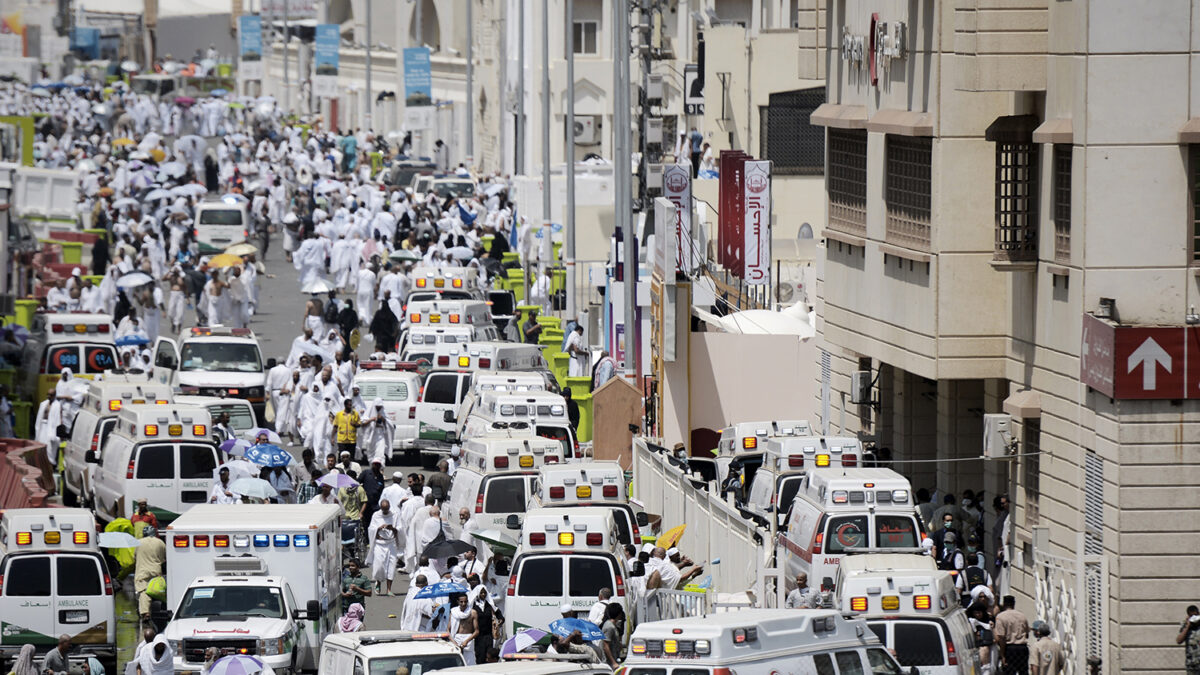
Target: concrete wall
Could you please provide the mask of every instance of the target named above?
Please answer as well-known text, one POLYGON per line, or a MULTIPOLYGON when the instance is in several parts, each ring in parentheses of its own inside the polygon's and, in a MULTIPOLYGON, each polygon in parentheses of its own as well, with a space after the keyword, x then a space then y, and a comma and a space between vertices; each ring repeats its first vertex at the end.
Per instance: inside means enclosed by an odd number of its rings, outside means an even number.
POLYGON ((178 59, 190 59, 198 49, 203 55, 211 44, 215 45, 223 60, 232 61, 237 53, 236 31, 231 31, 231 15, 227 13, 207 15, 159 17, 156 35, 156 48, 159 55, 171 54, 178 59))

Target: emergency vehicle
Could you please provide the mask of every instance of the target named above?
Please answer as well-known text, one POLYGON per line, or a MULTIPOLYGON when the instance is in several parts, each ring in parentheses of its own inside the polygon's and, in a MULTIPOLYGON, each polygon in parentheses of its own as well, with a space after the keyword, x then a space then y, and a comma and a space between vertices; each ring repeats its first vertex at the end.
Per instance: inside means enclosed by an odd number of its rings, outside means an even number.
POLYGON ((58 635, 70 635, 74 648, 71 660, 77 663, 95 655, 108 669, 116 666, 117 648, 113 585, 104 558, 97 545, 95 519, 91 512, 80 508, 32 508, 5 510, 0 521, 0 661, 11 663, 24 644, 34 644, 40 655, 57 646, 58 635))
POLYGON ((401 667, 407 668, 410 675, 465 666, 461 650, 448 633, 425 633, 401 631, 372 630, 349 633, 335 633, 327 636, 323 642, 318 675, 342 675, 348 673, 367 675, 393 674, 401 667))
POLYGON ((539 469, 533 497, 530 501, 530 508, 550 508, 570 506, 586 506, 611 510, 618 530, 618 541, 622 544, 642 544, 640 528, 648 526, 648 518, 644 511, 635 510, 629 502, 625 485, 624 472, 620 464, 614 461, 588 461, 579 463, 544 465, 539 469))
POLYGON ((717 675, 774 675, 779 673, 860 674, 865 673, 899 675, 904 672, 862 620, 845 617, 833 609, 741 609, 724 613, 640 623, 633 632, 624 668, 626 675, 698 675, 710 673, 717 675))
POLYGON ((569 605, 577 612, 588 613, 603 587, 613 591, 612 602, 619 602, 629 617, 630 611, 625 579, 626 571, 611 510, 586 507, 531 509, 522 522, 520 539, 507 588, 504 608, 506 634, 512 635, 525 628, 543 627, 562 616, 560 606, 569 605))
POLYGON ((553 376, 541 371, 516 371, 494 372, 478 371, 472 375, 470 383, 470 390, 474 395, 489 391, 517 392, 534 391, 552 391, 557 392, 557 383, 553 376))
POLYGON ((785 523, 776 537, 777 564, 786 570, 786 579, 790 582, 801 572, 806 573, 812 586, 826 588, 832 585, 839 563, 845 554, 864 549, 918 549, 924 537, 924 531, 914 506, 911 489, 908 480, 891 469, 853 469, 808 472, 790 507, 785 523))
POLYGON ((762 464, 755 473, 747 494, 744 508, 765 524, 774 516, 777 525, 781 524, 787 506, 791 504, 804 476, 806 471, 857 466, 862 454, 862 443, 855 437, 785 437, 768 438, 762 464))
POLYGON ((541 346, 521 343, 476 341, 467 343, 448 343, 436 345, 433 367, 437 369, 455 369, 473 372, 486 371, 531 371, 548 370, 541 346))
POLYGON ((266 375, 257 339, 249 328, 211 327, 192 327, 179 345, 172 338, 160 337, 154 343, 154 375, 160 381, 172 384, 183 394, 239 398, 250 402, 257 419, 261 419, 265 409, 265 387, 266 375))
POLYGON ((166 528, 167 558, 167 605, 173 614, 163 633, 175 653, 174 672, 202 670, 206 648, 215 646, 225 654, 239 653, 255 656, 278 672, 290 673, 318 668, 320 647, 324 638, 335 631, 340 611, 341 537, 338 505, 205 504, 192 509, 166 528))
POLYGON ((865 619, 871 629, 904 667, 919 667, 921 673, 937 675, 964 675, 981 672, 981 664, 970 624, 959 600, 952 573, 937 569, 932 557, 916 554, 868 554, 845 556, 839 566, 836 587, 839 609, 865 619))
POLYGON ((507 656, 500 662, 439 670, 439 675, 612 675, 613 669, 603 663, 592 661, 587 655, 577 654, 567 654, 559 655, 535 653, 520 653, 507 656))
POLYGON ((209 199, 202 202, 197 206, 193 233, 200 255, 210 255, 217 254, 237 243, 246 241, 249 235, 249 227, 251 220, 249 209, 249 202, 230 195, 219 199, 209 199))
POLYGON ((494 327, 469 325, 439 326, 415 326, 401 333, 396 349, 402 361, 412 361, 425 360, 433 363, 436 344, 443 343, 470 342, 470 341, 495 339, 497 335, 494 327))
POLYGON ((35 314, 31 335, 23 350, 23 363, 37 366, 22 369, 29 379, 25 380, 26 390, 36 389, 35 404, 45 399, 60 379, 63 369, 70 369, 74 376, 89 379, 119 366, 119 357, 113 341, 115 332, 111 315, 81 313, 35 314))
POLYGON ((406 304, 434 299, 454 300, 459 299, 482 299, 477 269, 465 267, 445 267, 441 268, 425 267, 416 267, 409 272, 411 284, 408 296, 405 300, 406 304))
POLYGON ((406 305, 402 325, 403 330, 421 326, 448 326, 463 325, 494 329, 488 304, 482 300, 459 300, 440 299, 436 300, 412 300, 406 305))
POLYGON ((175 403, 197 406, 205 408, 214 422, 223 414, 229 414, 229 426, 238 437, 253 441, 253 438, 246 438, 246 432, 259 428, 252 405, 248 401, 238 398, 210 396, 186 395, 177 395, 173 398, 175 403))
MULTIPOLYGON (((396 425, 392 446, 385 455, 390 461, 393 449, 408 450, 413 448, 417 433, 416 408, 422 385, 420 375, 406 368, 407 363, 390 361, 364 361, 359 364, 359 370, 351 384, 360 388, 361 397, 368 407, 366 418, 374 416, 374 411, 370 408, 376 398, 381 398, 387 418, 396 425)), ((364 427, 359 433, 366 433, 364 427)))
POLYGON ((558 464, 563 461, 561 445, 551 440, 535 437, 529 434, 504 430, 483 437, 469 439, 464 442, 461 463, 455 474, 449 497, 449 513, 458 513, 459 509, 466 508, 473 513, 479 529, 504 528, 509 515, 524 513, 538 469, 547 465, 558 464))
MULTIPOLYGON (((580 457, 577 438, 567 416, 566 401, 561 395, 544 391, 516 392, 493 392, 485 392, 477 398, 468 396, 460 407, 457 416, 456 438, 472 438, 492 429, 510 425, 515 422, 525 422, 533 428, 536 435, 555 440, 562 444, 564 457, 569 460, 580 457)), ((445 419, 451 419, 448 413, 445 419)))
MULTIPOLYGON (((713 465, 712 475, 722 486, 727 486, 731 472, 739 478, 736 494, 739 501, 743 501, 758 469, 762 463, 767 441, 771 438, 795 436, 812 436, 810 424, 804 420, 784 420, 780 421, 757 421, 736 423, 722 429, 715 456, 711 461, 713 465)), ((693 457, 689 462, 695 469, 698 463, 693 457)))
POLYGON ((65 445, 63 477, 63 496, 65 504, 72 506, 82 503, 91 504, 95 469, 104 442, 116 424, 119 413, 126 405, 139 405, 148 404, 165 405, 172 402, 172 389, 167 385, 147 381, 143 376, 109 372, 105 374, 104 379, 88 384, 88 392, 71 426, 71 435, 65 445), (93 462, 87 461, 90 452, 93 462))
POLYGON ((169 522, 194 505, 207 503, 214 470, 218 467, 218 450, 211 438, 211 421, 208 411, 203 408, 178 404, 158 405, 128 405, 120 411, 116 425, 103 445, 95 474, 95 512, 103 521, 132 516, 137 498, 145 498, 160 523, 169 522))

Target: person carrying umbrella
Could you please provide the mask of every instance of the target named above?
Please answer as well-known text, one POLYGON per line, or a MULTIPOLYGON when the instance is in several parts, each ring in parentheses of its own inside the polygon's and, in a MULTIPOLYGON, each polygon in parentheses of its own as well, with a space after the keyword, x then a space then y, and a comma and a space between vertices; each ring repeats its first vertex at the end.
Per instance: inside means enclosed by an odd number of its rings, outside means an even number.
POLYGON ((218 478, 214 483, 210 491, 209 503, 222 504, 231 504, 238 503, 241 497, 232 491, 230 476, 230 472, 228 467, 221 467, 218 473, 218 478))

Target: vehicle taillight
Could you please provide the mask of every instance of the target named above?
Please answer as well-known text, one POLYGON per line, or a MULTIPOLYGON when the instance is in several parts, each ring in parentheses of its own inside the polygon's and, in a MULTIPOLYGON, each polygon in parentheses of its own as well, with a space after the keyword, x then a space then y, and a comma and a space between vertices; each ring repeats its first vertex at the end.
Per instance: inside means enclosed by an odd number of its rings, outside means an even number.
MULTIPOLYGON (((104 579, 105 595, 110 596, 114 595, 114 590, 112 581, 111 577, 109 573, 105 572, 104 575, 104 579)), ((2 577, 0 577, 0 584, 2 584, 2 577)))
POLYGON ((449 367, 449 356, 437 356, 437 365, 440 367, 449 367))
POLYGON ((712 675, 732 675, 732 669, 722 667, 712 668, 712 675))
POLYGON ((554 486, 549 488, 549 495, 551 499, 561 499, 565 497, 565 488, 561 486, 554 486))
POLYGON ((194 535, 192 541, 193 545, 198 548, 205 548, 209 547, 210 539, 208 535, 194 535))
POLYGON ((824 536, 823 532, 818 532, 815 537, 812 554, 822 554, 823 536, 824 536))
POLYGON ((616 577, 616 586, 615 588, 617 597, 624 597, 626 593, 625 590, 625 584, 622 576, 618 575, 616 577))
POLYGON ((214 535, 213 540, 213 546, 219 548, 229 548, 229 535, 214 535))
POLYGON ((509 461, 508 457, 504 456, 498 456, 494 458, 494 468, 507 468, 509 465, 509 461))
POLYGON ((475 513, 479 514, 483 512, 483 508, 484 496, 481 491, 477 496, 475 507, 475 513))
POLYGON ((546 534, 543 532, 536 532, 530 534, 530 544, 537 546, 544 546, 546 542, 546 534))
POLYGON ((931 596, 927 595, 916 595, 913 599, 913 605, 915 609, 927 610, 931 608, 931 596))
POLYGON ((597 546, 601 545, 603 541, 603 536, 599 533, 588 533, 585 537, 586 545, 591 546, 597 546))
POLYGON ((408 419, 412 420, 416 418, 415 417, 416 411, 415 406, 410 406, 408 412, 408 419))
POLYGON ((617 485, 605 485, 602 489, 602 495, 607 498, 612 497, 617 497, 619 493, 617 485))
POLYGON ((77 545, 85 545, 89 543, 90 533, 86 531, 75 531, 73 534, 73 543, 77 545))
POLYGON ((635 521, 633 524, 632 537, 634 545, 639 545, 643 542, 640 533, 640 529, 635 521))
POLYGON ((743 445, 743 449, 757 449, 757 438, 753 436, 749 437, 744 437, 742 445, 743 445))
POLYGON ((491 363, 491 359, 489 358, 480 357, 478 360, 478 366, 485 369, 490 367, 491 363))
POLYGON ((134 470, 135 462, 132 458, 128 464, 127 470, 126 479, 134 479, 134 470))
POLYGON ((3 592, 4 576, 1 572, 0 575, 0 594, 4 593, 3 592))
POLYGON ((788 467, 803 467, 804 463, 804 459, 803 456, 789 456, 788 461, 788 467))
POLYGON ((98 449, 99 432, 93 435, 91 440, 90 449, 92 452, 96 452, 98 449))
POLYGON ((516 573, 510 574, 510 576, 507 588, 507 596, 514 596, 516 589, 516 573))
POLYGON ((52 324, 51 329, 52 333, 64 333, 64 326, 61 324, 52 324))
POLYGON ((97 328, 99 333, 108 333, 110 329, 109 324, 100 324, 97 328))
POLYGON ((553 464, 558 463, 559 459, 557 455, 547 455, 544 459, 544 463, 549 464, 553 464))
POLYGON ((860 612, 865 612, 867 609, 867 597, 851 597, 850 607, 851 611, 860 612))
POLYGON ((847 455, 843 455, 841 459, 842 465, 844 467, 857 467, 857 456, 852 454, 847 455))
POLYGON ((952 640, 948 639, 946 641, 947 657, 948 665, 953 666, 958 665, 958 661, 956 651, 954 646, 952 640))
POLYGON ((188 547, 189 543, 189 539, 188 535, 174 535, 173 540, 173 546, 176 548, 184 548, 188 547))

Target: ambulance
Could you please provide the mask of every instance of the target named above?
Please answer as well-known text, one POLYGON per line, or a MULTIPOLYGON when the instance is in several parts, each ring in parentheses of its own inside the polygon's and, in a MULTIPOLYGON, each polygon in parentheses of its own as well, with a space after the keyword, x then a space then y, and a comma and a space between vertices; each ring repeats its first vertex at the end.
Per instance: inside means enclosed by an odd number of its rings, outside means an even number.
POLYGON ((572 506, 587 506, 611 510, 618 530, 618 541, 622 544, 642 544, 641 528, 648 526, 648 517, 643 511, 635 510, 629 502, 625 485, 624 470, 616 461, 587 461, 567 464, 548 464, 540 467, 535 483, 535 489, 528 508, 552 508, 572 506))
POLYGON ((494 339, 496 331, 486 331, 484 327, 479 327, 472 325, 436 326, 416 326, 401 333, 396 350, 400 355, 400 361, 412 361, 425 360, 432 363, 434 359, 434 351, 437 344, 445 343, 468 342, 478 340, 494 339))
POLYGON ((115 668, 117 655, 116 624, 113 584, 104 557, 97 544, 95 519, 91 512, 80 508, 31 508, 5 510, 0 520, 0 660, 10 664, 24 644, 34 644, 39 655, 57 646, 58 635, 70 635, 74 648, 71 657, 74 666, 94 655, 106 668, 115 668))
POLYGON ((467 343, 451 343, 439 344, 435 349, 435 356, 433 367, 437 369, 455 369, 473 372, 543 371, 549 369, 540 346, 531 344, 495 341, 476 341, 467 343))
POLYGON ((435 670, 440 671, 465 666, 461 650, 448 633, 425 633, 391 630, 369 630, 349 633, 334 633, 325 638, 322 648, 318 675, 343 675, 351 672, 366 675, 393 675, 401 668, 406 668, 410 675, 417 675, 435 670))
POLYGON ((259 428, 252 405, 247 401, 239 398, 211 396, 181 395, 174 396, 174 403, 203 407, 209 412, 211 419, 215 421, 223 414, 229 414, 229 426, 238 437, 253 441, 253 438, 247 438, 246 432, 259 428))
POLYGON ((115 427, 119 413, 126 405, 165 405, 172 402, 172 389, 167 385, 148 381, 140 375, 108 372, 103 379, 91 382, 84 400, 71 426, 71 435, 65 445, 63 477, 63 498, 66 505, 90 504, 92 500, 94 475, 104 442, 115 427))
POLYGON ((172 338, 160 337, 156 340, 154 350, 154 373, 159 380, 176 386, 182 394, 237 398, 245 400, 250 403, 257 419, 261 419, 265 409, 266 400, 265 389, 266 375, 257 338, 249 328, 212 327, 192 327, 178 344, 172 338))
POLYGON ((527 513, 521 526, 520 540, 506 591, 505 608, 505 633, 512 636, 522 629, 544 627, 562 616, 560 606, 569 605, 577 612, 587 613, 596 601, 600 590, 605 587, 613 591, 612 602, 619 602, 629 617, 630 601, 626 594, 625 567, 611 510, 589 507, 533 509, 527 513))
POLYGON ((861 619, 848 618, 832 609, 741 609, 723 613, 641 623, 633 631, 626 660, 623 665, 624 675, 774 675, 779 673, 845 675, 852 674, 901 675, 906 673, 861 619))
POLYGON ((524 513, 539 469, 547 465, 559 464, 563 461, 561 445, 551 440, 536 437, 527 431, 523 433, 504 430, 483 437, 469 439, 463 443, 461 463, 455 475, 449 497, 450 513, 458 513, 462 507, 472 512, 479 529, 504 528, 509 515, 524 513))
POLYGON ((214 472, 219 463, 219 452, 211 437, 211 421, 208 411, 200 407, 177 404, 159 405, 128 405, 119 412, 116 426, 103 445, 94 481, 95 510, 98 517, 106 522, 118 518, 128 518, 133 514, 136 500, 144 497, 160 523, 169 523, 193 505, 207 503, 214 472))
POLYGON ((861 442, 855 437, 831 437, 811 436, 807 437, 777 437, 768 439, 762 465, 755 473, 750 485, 744 508, 764 524, 774 517, 777 525, 782 524, 784 514, 778 505, 783 505, 784 509, 791 504, 807 471, 857 466, 862 450, 861 442))
POLYGON ((739 475, 741 487, 737 496, 743 501, 758 469, 762 463, 767 441, 772 438, 781 437, 813 436, 810 424, 804 420, 774 421, 741 422, 722 429, 713 461, 713 474, 718 483, 723 483, 729 475, 731 469, 739 475))
POLYGON ((494 372, 478 371, 472 375, 470 383, 470 392, 477 395, 489 391, 515 392, 536 391, 550 391, 557 392, 557 384, 552 375, 541 371, 512 371, 494 372))
POLYGON ((108 370, 118 368, 120 363, 114 340, 113 316, 106 314, 75 313, 35 314, 30 338, 22 351, 23 363, 37 366, 21 370, 28 376, 25 385, 27 390, 36 390, 35 406, 46 397, 60 379, 63 369, 69 369, 75 377, 92 379, 108 370))
MULTIPOLYGON (((566 400, 559 394, 543 391, 515 392, 492 392, 485 392, 477 398, 467 397, 458 411, 456 437, 465 439, 474 437, 500 425, 508 426, 515 422, 524 422, 534 429, 536 435, 558 441, 562 446, 564 457, 570 460, 580 457, 577 438, 567 416, 566 400)), ((445 419, 451 419, 448 412, 445 419)))
POLYGON ((970 624, 959 600, 952 573, 937 569, 932 557, 918 554, 869 554, 845 556, 839 566, 836 587, 839 609, 865 619, 869 627, 904 667, 917 667, 920 673, 935 675, 966 675, 981 672, 981 664, 970 624))
MULTIPOLYGON (((370 408, 376 398, 382 398, 385 414, 396 427, 392 445, 384 457, 390 461, 393 450, 409 450, 413 448, 417 433, 416 408, 422 384, 419 373, 405 369, 405 362, 383 361, 364 361, 359 364, 359 370, 351 385, 359 387, 362 399, 369 408, 365 417, 374 417, 374 411, 370 408)), ((367 432, 365 427, 359 430, 360 434, 367 432)))
POLYGON ((439 675, 612 675, 613 669, 605 664, 593 660, 586 654, 568 654, 518 653, 508 655, 501 662, 443 669, 439 671, 439 675))
POLYGON ((408 302, 404 309, 402 328, 410 330, 415 327, 434 326, 477 326, 494 329, 491 319, 489 307, 486 301, 474 299, 433 299, 429 300, 415 300, 408 302))
POLYGON ((416 267, 409 272, 411 284, 408 298, 405 299, 406 304, 432 299, 482 299, 480 288, 477 269, 466 267, 445 267, 441 268, 425 267, 416 267))
POLYGON ((175 654, 174 672, 202 671, 206 648, 216 647, 224 654, 244 654, 257 657, 281 674, 317 669, 321 642, 336 629, 340 614, 341 562, 340 508, 336 505, 205 504, 194 508, 166 528, 167 558, 167 605, 172 615, 163 633, 175 654))
POLYGON ((786 578, 790 584, 800 572, 806 573, 812 586, 827 589, 832 585, 838 566, 844 555, 866 549, 918 549, 924 537, 924 529, 915 508, 911 488, 907 479, 890 469, 874 468, 852 468, 843 470, 815 471, 807 474, 790 507, 785 522, 776 536, 777 566, 786 569, 786 578))

